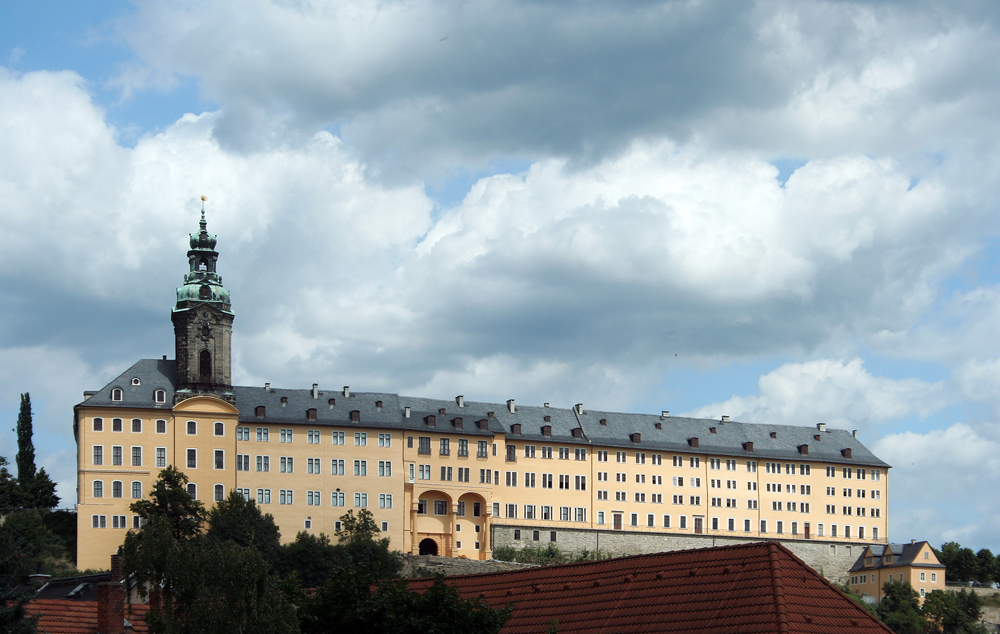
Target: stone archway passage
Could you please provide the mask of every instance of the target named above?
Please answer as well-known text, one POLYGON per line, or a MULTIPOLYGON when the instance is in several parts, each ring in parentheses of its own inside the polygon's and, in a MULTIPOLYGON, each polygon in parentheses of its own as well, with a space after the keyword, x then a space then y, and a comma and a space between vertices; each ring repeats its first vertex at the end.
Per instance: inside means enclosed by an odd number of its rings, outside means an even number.
POLYGON ((422 540, 419 544, 419 555, 438 555, 438 547, 436 542, 433 539, 427 538, 422 540))

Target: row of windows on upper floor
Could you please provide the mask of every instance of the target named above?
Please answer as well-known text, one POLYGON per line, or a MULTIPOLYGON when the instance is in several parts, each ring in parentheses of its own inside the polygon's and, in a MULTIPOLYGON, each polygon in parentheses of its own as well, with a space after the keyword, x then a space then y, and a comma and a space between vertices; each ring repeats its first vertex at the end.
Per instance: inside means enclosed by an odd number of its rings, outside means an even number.
MULTIPOLYGON (((850 576, 850 585, 859 585, 868 583, 868 574, 850 576)), ((888 573, 887 580, 891 583, 894 579, 900 582, 904 581, 904 573, 888 573)), ((928 573, 924 571, 920 571, 919 576, 920 582, 926 582, 928 573)), ((930 572, 930 582, 936 583, 938 579, 937 572, 930 572)), ((877 576, 871 573, 871 583, 877 583, 877 576)), ((925 596, 925 589, 921 588, 920 596, 925 596)))
MULTIPOLYGON (((103 514, 94 514, 92 517, 92 528, 97 529, 105 529, 109 527, 108 516, 103 514)), ((126 515, 112 515, 110 526, 115 529, 125 529, 129 528, 126 515)), ((137 515, 132 515, 131 529, 138 529, 146 524, 145 519, 137 515)), ((310 531, 313 527, 313 521, 311 516, 305 518, 303 522, 303 528, 310 531)), ((380 521, 380 531, 384 533, 390 530, 388 521, 380 521)), ((215 489, 216 501, 222 500, 220 487, 223 485, 216 485, 215 489)), ((342 521, 336 520, 333 527, 335 532, 342 530, 342 521)), ((479 549, 479 543, 477 540, 475 548, 479 549)), ((461 542, 457 542, 457 547, 461 548, 461 542)), ((249 491, 247 488, 239 491, 249 491)), ((271 492, 268 489, 268 498, 271 492)))

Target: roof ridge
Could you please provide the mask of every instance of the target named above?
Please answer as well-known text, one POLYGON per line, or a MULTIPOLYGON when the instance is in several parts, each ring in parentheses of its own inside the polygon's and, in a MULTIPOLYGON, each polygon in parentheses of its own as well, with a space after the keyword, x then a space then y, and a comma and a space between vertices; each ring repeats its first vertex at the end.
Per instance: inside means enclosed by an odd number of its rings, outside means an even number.
POLYGON ((781 634, 787 634, 789 630, 784 594, 783 584, 778 563, 779 559, 779 555, 776 542, 770 541, 768 545, 769 568, 770 568, 774 602, 775 606, 777 631, 781 634))

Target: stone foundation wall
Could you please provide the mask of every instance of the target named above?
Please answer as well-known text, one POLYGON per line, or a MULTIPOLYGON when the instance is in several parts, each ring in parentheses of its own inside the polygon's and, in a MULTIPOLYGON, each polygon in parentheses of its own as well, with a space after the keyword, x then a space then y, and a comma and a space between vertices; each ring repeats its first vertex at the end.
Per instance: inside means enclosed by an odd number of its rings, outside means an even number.
MULTIPOLYGON (((493 525, 493 547, 509 546, 518 549, 526 547, 547 547, 550 542, 550 531, 556 531, 556 546, 565 554, 578 554, 585 550, 592 553, 598 552, 603 555, 623 556, 759 542, 759 538, 742 538, 705 535, 684 535, 664 533, 562 528, 553 529, 535 526, 493 525), (514 540, 514 530, 521 530, 521 540, 514 540), (532 539, 534 530, 540 531, 539 542, 532 539)), ((864 549, 864 544, 799 539, 801 540, 777 540, 807 564, 835 583, 842 583, 848 580, 848 571, 864 549)))

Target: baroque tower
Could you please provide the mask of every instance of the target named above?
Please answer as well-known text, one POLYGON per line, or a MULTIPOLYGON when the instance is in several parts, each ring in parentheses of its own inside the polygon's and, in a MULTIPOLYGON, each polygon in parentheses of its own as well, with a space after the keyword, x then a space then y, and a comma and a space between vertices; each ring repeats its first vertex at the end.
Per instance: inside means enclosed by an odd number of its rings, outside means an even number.
POLYGON ((199 394, 211 394, 231 403, 235 402, 232 389, 231 368, 231 338, 234 315, 231 309, 229 292, 222 286, 222 279, 217 270, 216 236, 208 233, 203 205, 200 223, 200 231, 196 234, 190 234, 189 273, 184 276, 184 284, 177 289, 177 301, 171 316, 174 325, 176 370, 175 403, 199 394))

